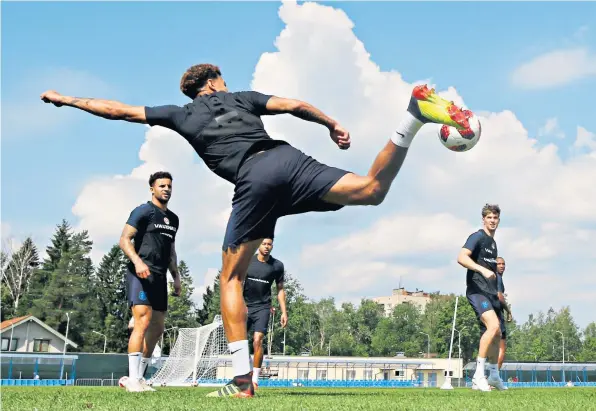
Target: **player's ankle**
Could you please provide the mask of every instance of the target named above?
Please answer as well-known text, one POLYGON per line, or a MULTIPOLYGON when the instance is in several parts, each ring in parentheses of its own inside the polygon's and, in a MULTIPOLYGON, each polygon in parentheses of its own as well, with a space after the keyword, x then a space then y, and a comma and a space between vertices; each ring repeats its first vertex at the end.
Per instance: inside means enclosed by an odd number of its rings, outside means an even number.
POLYGON ((229 343, 228 347, 232 355, 232 362, 234 371, 234 375, 239 377, 249 375, 251 370, 250 363, 250 358, 249 351, 248 340, 242 340, 229 343))
POLYGON ((404 117, 391 137, 391 141, 398 146, 405 148, 408 148, 413 140, 414 137, 423 125, 424 124, 409 112, 406 112, 404 117))

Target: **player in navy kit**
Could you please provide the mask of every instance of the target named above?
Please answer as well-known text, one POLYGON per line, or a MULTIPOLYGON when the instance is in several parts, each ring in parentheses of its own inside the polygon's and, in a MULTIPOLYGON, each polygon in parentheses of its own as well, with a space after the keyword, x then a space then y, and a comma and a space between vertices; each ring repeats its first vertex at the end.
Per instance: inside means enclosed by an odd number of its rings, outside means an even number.
POLYGON ((505 359, 507 331, 505 322, 511 322, 512 318, 511 309, 505 298, 505 288, 503 280, 503 275, 505 271, 506 265, 505 261, 503 257, 497 257, 497 279, 498 297, 502 307, 503 313, 501 320, 501 336, 498 361, 498 369, 500 370, 505 359))
POLYGON ((157 172, 150 176, 149 183, 152 199, 134 209, 127 220, 120 239, 120 246, 129 259, 127 274, 128 301, 132 311, 134 323, 128 346, 129 366, 129 379, 126 387, 129 392, 154 391, 145 382, 143 376, 155 347, 164 330, 164 325, 168 296, 166 275, 169 270, 174 280, 174 291, 176 295, 180 293, 181 284, 177 268, 177 258, 175 248, 175 239, 179 225, 179 218, 167 207, 172 191, 172 176, 167 172, 157 172))
POLYGON ((287 314, 284 284, 284 266, 281 261, 271 256, 271 252, 273 248, 273 239, 265 238, 259 247, 257 254, 253 255, 249 266, 244 284, 243 294, 247 309, 247 331, 253 330, 253 346, 254 350, 253 359, 253 384, 257 387, 263 359, 263 341, 267 333, 271 308, 271 288, 274 281, 278 292, 278 300, 281 311, 281 325, 283 329, 286 325, 288 318, 287 314))
POLYGON ((502 313, 502 307, 498 297, 498 288, 496 275, 498 250, 494 239, 494 235, 499 224, 501 211, 498 205, 485 204, 482 211, 483 228, 470 235, 460 252, 458 258, 458 263, 467 269, 466 284, 467 284, 466 295, 479 320, 482 335, 479 348, 476 369, 473 379, 473 388, 483 391, 490 391, 489 384, 501 390, 506 389, 498 373, 497 366, 501 333, 502 313), (489 367, 490 373, 488 381, 485 376, 485 364, 487 357, 490 362, 489 367))
POLYGON ((299 100, 268 95, 253 91, 229 92, 218 67, 210 64, 198 64, 189 68, 182 76, 179 90, 193 101, 185 105, 131 106, 115 101, 65 96, 51 90, 41 94, 42 101, 56 105, 73 107, 107 119, 162 126, 175 131, 189 142, 211 171, 235 185, 232 208, 222 247, 223 264, 220 277, 221 311, 235 376, 232 382, 209 396, 253 397, 254 392, 246 327, 246 308, 242 294, 242 287, 251 258, 264 238, 273 238, 277 220, 284 216, 303 213, 336 211, 347 205, 378 205, 383 201, 402 166, 415 135, 427 123, 447 124, 461 130, 470 129, 468 119, 471 113, 440 97, 425 85, 415 86, 404 118, 378 155, 366 175, 360 175, 320 163, 284 141, 272 139, 265 130, 261 116, 288 113, 298 118, 326 126, 333 142, 343 151, 351 146, 351 135, 338 122, 310 104, 299 100))

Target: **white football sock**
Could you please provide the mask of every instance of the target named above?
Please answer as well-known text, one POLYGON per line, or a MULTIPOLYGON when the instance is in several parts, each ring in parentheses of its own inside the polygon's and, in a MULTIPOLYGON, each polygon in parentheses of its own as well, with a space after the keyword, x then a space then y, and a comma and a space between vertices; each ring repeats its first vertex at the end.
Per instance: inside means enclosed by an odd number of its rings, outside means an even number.
POLYGON ((243 340, 239 341, 236 341, 228 344, 228 347, 232 355, 232 360, 234 372, 234 376, 239 376, 248 374, 251 370, 248 340, 243 340))
POLYGON ((476 368, 476 370, 474 376, 475 377, 480 377, 485 376, 485 366, 486 358, 477 357, 476 368))
POLYGON ((128 354, 129 368, 129 378, 138 380, 139 378, 139 367, 141 359, 141 352, 134 352, 128 354))
POLYGON ((498 378, 499 376, 498 370, 497 368, 497 364, 491 364, 493 363, 489 364, 488 365, 487 369, 488 368, 490 372, 490 376, 498 378))
POLYGON ((253 368, 253 379, 252 377, 253 382, 257 382, 258 383, 259 376, 260 374, 261 368, 253 368))
POLYGON ((151 358, 148 358, 142 357, 140 361, 139 372, 139 378, 143 378, 149 362, 150 362, 151 358))
POLYGON ((395 144, 401 147, 408 148, 416 134, 424 124, 419 120, 414 117, 410 112, 406 111, 404 118, 400 123, 397 128, 395 132, 391 137, 391 141, 395 144))

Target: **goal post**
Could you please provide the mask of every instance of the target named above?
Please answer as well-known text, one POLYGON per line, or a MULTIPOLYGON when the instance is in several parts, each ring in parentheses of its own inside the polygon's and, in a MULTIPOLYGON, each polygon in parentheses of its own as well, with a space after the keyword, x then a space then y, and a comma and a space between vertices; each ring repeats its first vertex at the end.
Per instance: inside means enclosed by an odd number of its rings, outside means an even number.
POLYGON ((202 380, 217 379, 217 367, 220 360, 220 356, 229 354, 228 346, 223 327, 221 316, 217 314, 212 323, 196 328, 181 328, 175 343, 167 359, 152 377, 150 381, 151 385, 162 386, 187 386, 194 385, 202 380))

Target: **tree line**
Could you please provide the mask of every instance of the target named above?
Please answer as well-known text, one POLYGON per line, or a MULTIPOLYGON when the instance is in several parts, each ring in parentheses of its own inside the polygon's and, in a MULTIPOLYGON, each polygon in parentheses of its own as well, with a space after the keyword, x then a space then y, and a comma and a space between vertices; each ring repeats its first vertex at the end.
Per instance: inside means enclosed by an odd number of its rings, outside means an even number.
MULTIPOLYGON (((46 251, 47 257, 41 261, 36 244, 28 237, 16 251, 5 247, 0 257, 2 321, 17 316, 32 314, 62 334, 66 331, 68 311, 70 317, 68 337, 77 344, 79 352, 102 352, 105 334, 107 341, 107 352, 126 353, 128 337, 127 327, 130 315, 126 297, 126 267, 128 259, 116 243, 95 267, 89 256, 93 245, 87 231, 75 232, 66 220, 58 225, 46 251)), ((359 304, 345 303, 338 306, 332 296, 316 301, 306 296, 297 278, 286 272, 285 284, 289 322, 285 331, 279 325, 279 310, 274 285, 273 306, 278 308, 273 325, 272 353, 293 355, 372 356, 394 356, 401 352, 408 357, 435 356, 446 357, 449 350, 455 300, 456 296, 434 293, 423 311, 415 305, 405 303, 396 306, 389 316, 385 316, 383 307, 371 300, 362 299, 359 304)), ((582 331, 575 322, 567 306, 557 311, 551 309, 531 315, 521 324, 518 317, 508 325, 508 361, 561 361, 563 355, 561 331, 565 337, 565 361, 596 361, 596 323, 592 322, 582 331)), ((207 287, 199 307, 192 300, 194 289, 190 269, 182 258, 179 264, 183 293, 178 297, 170 296, 163 350, 167 355, 177 328, 197 327, 211 322, 220 311, 219 274, 212 286, 207 287)), ((466 362, 476 357, 480 331, 474 312, 463 295, 459 299, 452 357, 462 357, 466 362)))

